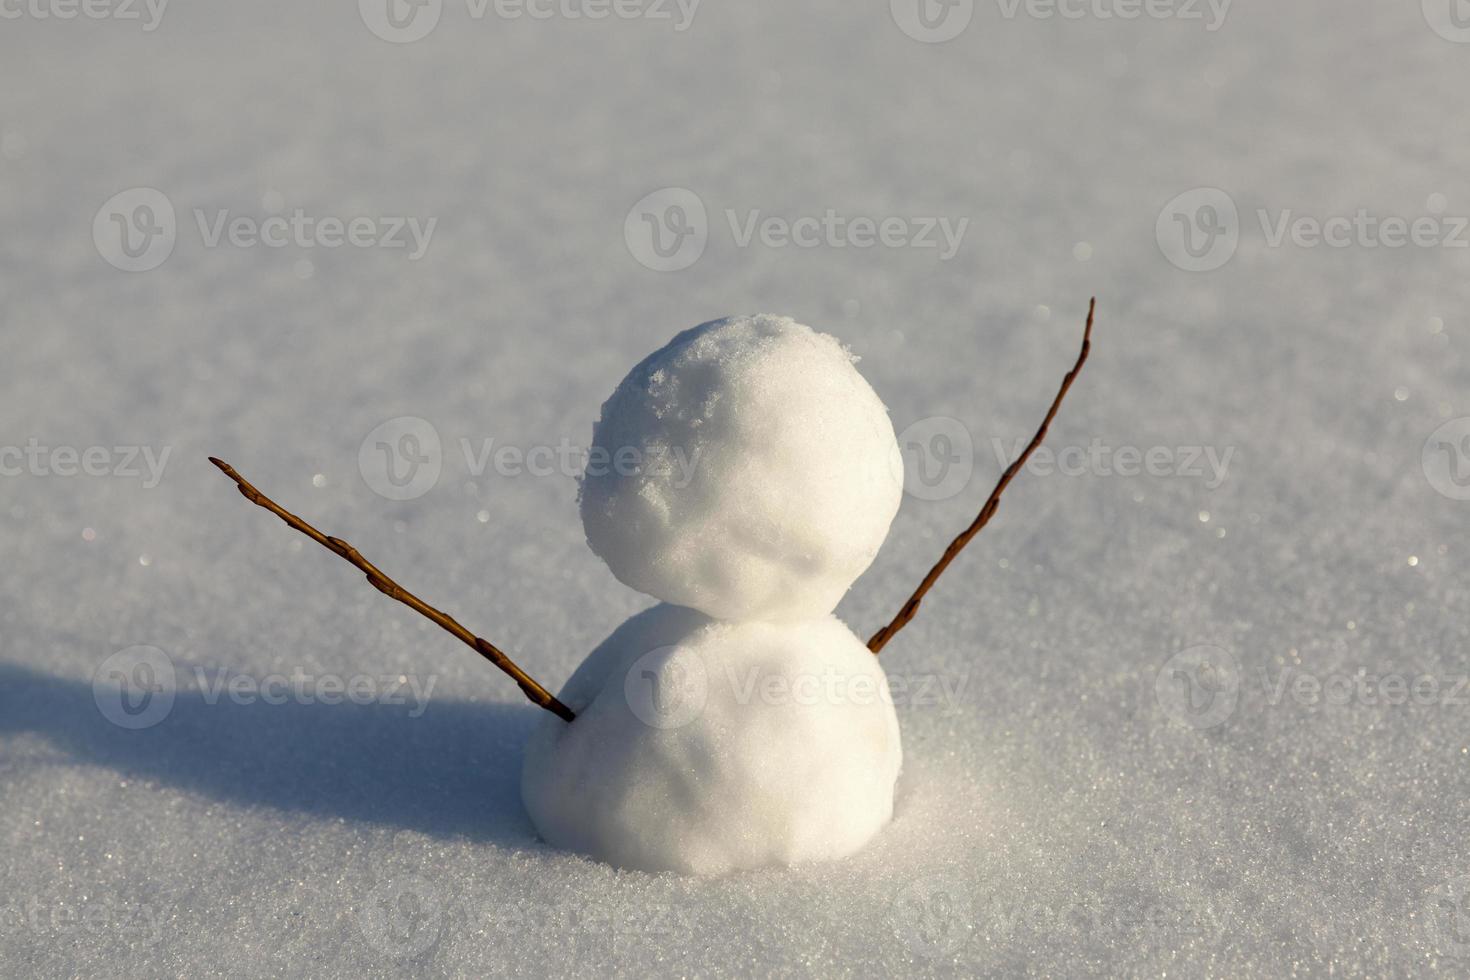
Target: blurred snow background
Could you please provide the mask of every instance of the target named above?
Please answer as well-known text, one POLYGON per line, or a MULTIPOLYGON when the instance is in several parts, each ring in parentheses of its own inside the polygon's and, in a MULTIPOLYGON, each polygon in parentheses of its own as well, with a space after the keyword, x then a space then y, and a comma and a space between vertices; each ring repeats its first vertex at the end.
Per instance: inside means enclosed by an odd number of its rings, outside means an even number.
POLYGON ((1462 100, 1470 59, 1446 2, 1238 1, 1222 22, 1141 16, 1038 17, 995 0, 927 10, 969 22, 945 44, 912 39, 914 11, 881 3, 700 3, 685 31, 670 17, 511 19, 446 0, 434 30, 411 44, 381 40, 352 3, 169 4, 160 21, 54 17, 66 0, 0 6, 0 404, 3 642, 0 646, 0 962, 15 975, 1171 974, 1463 974, 1470 962, 1470 708, 1463 486, 1470 470, 1465 319, 1470 249, 1269 243, 1270 224, 1290 215, 1428 218, 1443 239, 1470 210, 1462 100), (539 844, 517 798, 519 752, 535 712, 500 673, 239 497, 203 458, 210 452, 502 646, 553 689, 595 643, 647 601, 618 585, 582 542, 572 477, 473 473, 460 447, 585 446, 600 402, 633 363, 682 328, 729 312, 780 311, 843 337, 941 489, 907 497, 885 550, 838 610, 863 635, 882 624, 985 494, 1013 440, 1028 436, 1072 357, 1089 295, 1101 297, 1096 349, 1048 444, 1162 452, 1154 477, 1089 463, 1018 479, 994 524, 953 568, 882 662, 916 691, 899 705, 907 750, 896 821, 866 852, 838 864, 703 880, 619 873, 539 844), (263 219, 299 209, 312 217, 438 219, 427 249, 207 246, 194 214, 263 219), (926 248, 739 245, 726 217, 824 215, 969 219, 952 259, 926 248), (438 482, 413 499, 386 500, 358 452, 376 426, 404 415, 425 419, 442 441, 438 482), (634 202, 669 186, 689 190, 707 210, 705 252, 678 272, 646 269, 634 202), (107 659, 138 644, 163 651, 177 684, 165 717, 136 730, 109 722, 107 659), (149 271, 130 272, 108 229, 159 227, 132 188, 156 189, 175 211, 173 252, 149 271), (247 693, 273 673, 361 682, 370 703, 266 702, 247 693), (170 452, 156 487, 116 446, 170 452), (1182 270, 1179 214, 1210 271, 1182 270), (1232 452, 1223 481, 1188 457, 1232 452), (430 696, 389 704, 401 675, 430 696), (238 697, 208 687, 238 674, 238 697))

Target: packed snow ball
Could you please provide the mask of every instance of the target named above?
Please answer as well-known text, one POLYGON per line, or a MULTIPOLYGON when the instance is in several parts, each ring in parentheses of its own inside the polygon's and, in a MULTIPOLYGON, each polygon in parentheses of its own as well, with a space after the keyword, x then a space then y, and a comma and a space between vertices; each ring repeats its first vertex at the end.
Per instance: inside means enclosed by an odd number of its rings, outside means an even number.
POLYGON ((726 623, 686 608, 661 604, 628 620, 587 657, 558 696, 577 714, 570 724, 546 713, 527 746, 522 781, 523 802, 542 837, 553 845, 585 854, 621 868, 703 874, 839 858, 857 851, 890 820, 902 755, 898 722, 879 661, 847 627, 829 615, 800 624, 726 623))
POLYGON ((694 608, 720 619, 790 621, 827 615, 873 560, 887 533, 902 496, 902 460, 887 410, 837 339, 783 316, 759 315, 720 319, 686 330, 634 368, 602 407, 580 493, 581 514, 588 543, 624 584, 661 600, 694 608))

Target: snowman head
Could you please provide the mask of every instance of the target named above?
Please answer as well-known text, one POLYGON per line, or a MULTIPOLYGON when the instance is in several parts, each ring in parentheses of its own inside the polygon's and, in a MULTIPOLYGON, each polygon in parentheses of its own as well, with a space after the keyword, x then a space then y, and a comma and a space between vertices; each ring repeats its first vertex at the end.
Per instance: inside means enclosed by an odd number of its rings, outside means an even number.
POLYGON ((885 405, 854 367, 855 358, 835 339, 783 316, 761 314, 715 320, 685 331, 635 367, 602 407, 580 493, 581 515, 589 544, 624 584, 667 602, 694 608, 719 619, 789 621, 827 615, 872 561, 888 532, 902 495, 902 461, 885 405))

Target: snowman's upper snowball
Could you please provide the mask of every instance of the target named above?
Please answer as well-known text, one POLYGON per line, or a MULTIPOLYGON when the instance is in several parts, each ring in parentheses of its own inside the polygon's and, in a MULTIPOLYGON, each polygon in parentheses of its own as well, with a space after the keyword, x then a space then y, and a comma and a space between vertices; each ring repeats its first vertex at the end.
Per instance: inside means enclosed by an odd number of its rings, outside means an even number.
POLYGON ((832 616, 791 624, 719 622, 688 608, 660 605, 630 619, 589 655, 558 696, 577 713, 571 724, 546 713, 527 746, 522 781, 522 798, 535 825, 547 842, 632 869, 705 874, 842 857, 858 850, 891 818, 901 755, 899 726, 882 668, 860 639, 832 616))
POLYGON ((837 340, 786 317, 762 314, 715 320, 685 331, 634 368, 603 406, 581 491, 581 514, 589 544, 623 583, 667 602, 692 607, 720 619, 788 621, 826 615, 873 560, 900 505, 903 463, 886 408, 837 340))

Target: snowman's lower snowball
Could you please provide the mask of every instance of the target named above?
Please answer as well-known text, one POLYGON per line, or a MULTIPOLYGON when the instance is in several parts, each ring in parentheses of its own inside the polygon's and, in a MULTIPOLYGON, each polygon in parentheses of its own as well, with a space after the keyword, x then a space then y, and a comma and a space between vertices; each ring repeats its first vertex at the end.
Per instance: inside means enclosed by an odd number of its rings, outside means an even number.
POLYGON ((586 658, 559 696, 578 715, 572 724, 546 714, 527 747, 522 784, 524 803, 545 840, 625 868, 703 874, 842 857, 862 847, 891 817, 901 755, 899 728, 882 668, 859 639, 832 616, 793 624, 720 622, 687 608, 661 604, 628 620, 586 658))

